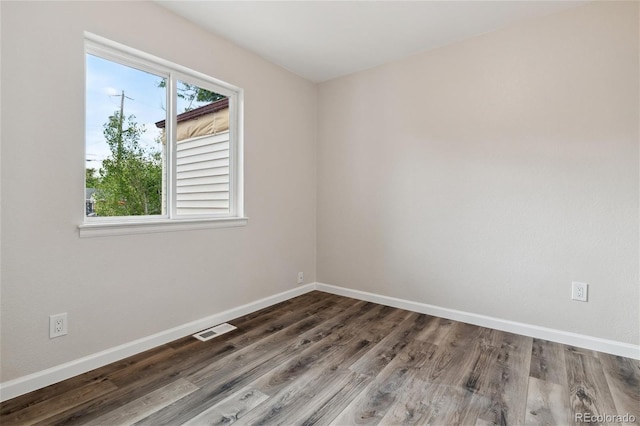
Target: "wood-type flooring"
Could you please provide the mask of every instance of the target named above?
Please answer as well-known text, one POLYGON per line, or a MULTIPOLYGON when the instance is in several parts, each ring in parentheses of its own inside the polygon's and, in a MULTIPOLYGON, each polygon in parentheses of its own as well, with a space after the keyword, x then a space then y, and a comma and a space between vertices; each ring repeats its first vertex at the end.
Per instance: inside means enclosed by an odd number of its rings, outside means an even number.
POLYGON ((235 423, 241 425, 349 425, 372 424, 397 425, 514 425, 629 424, 640 423, 640 361, 634 360, 315 291, 229 322, 239 329, 206 342, 187 337, 0 404, 0 425, 223 425, 235 423))

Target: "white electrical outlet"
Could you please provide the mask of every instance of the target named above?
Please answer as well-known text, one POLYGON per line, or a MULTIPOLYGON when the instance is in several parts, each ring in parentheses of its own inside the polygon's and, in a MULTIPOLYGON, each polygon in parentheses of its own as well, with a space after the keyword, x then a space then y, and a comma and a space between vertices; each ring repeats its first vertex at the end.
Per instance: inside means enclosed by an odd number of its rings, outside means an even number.
POLYGON ((50 338, 60 337, 67 334, 67 313, 62 313, 60 314, 50 315, 50 338))
POLYGON ((299 272, 298 275, 297 282, 298 284, 302 284, 304 281, 304 274, 303 272, 299 272))
POLYGON ((586 302, 588 301, 588 284, 579 282, 572 282, 572 299, 574 300, 586 302))

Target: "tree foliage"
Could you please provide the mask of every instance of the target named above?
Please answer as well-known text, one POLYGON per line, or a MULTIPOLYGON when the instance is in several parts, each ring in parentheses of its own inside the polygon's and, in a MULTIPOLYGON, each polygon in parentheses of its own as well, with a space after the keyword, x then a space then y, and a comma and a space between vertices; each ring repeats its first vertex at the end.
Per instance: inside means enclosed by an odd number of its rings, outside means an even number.
POLYGON ((147 149, 140 145, 140 137, 145 131, 144 127, 135 122, 135 116, 131 115, 126 118, 120 116, 120 112, 116 111, 104 125, 103 133, 112 155, 102 162, 102 167, 99 172, 99 180, 96 184, 96 204, 95 209, 98 216, 113 216, 156 215, 161 214, 162 206, 162 165, 160 152, 147 149))
POLYGON ((92 168, 86 168, 85 171, 86 175, 85 176, 85 187, 88 188, 96 188, 100 180, 98 176, 96 176, 96 169, 92 168))
MULTIPOLYGON (((196 85, 190 84, 180 81, 177 90, 177 96, 182 99, 186 100, 189 103, 184 112, 189 111, 194 108, 192 106, 194 102, 203 102, 210 103, 225 98, 225 96, 202 88, 196 85)), ((158 83, 158 87, 166 88, 166 80, 162 80, 158 83)))

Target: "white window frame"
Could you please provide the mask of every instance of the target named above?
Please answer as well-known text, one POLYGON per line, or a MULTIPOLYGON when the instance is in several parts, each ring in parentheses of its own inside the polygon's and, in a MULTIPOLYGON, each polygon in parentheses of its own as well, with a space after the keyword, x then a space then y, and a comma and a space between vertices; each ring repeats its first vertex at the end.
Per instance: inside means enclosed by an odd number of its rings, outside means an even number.
MULTIPOLYGON (((102 236, 210 228, 244 226, 248 220, 244 215, 243 190, 243 90, 230 84, 185 67, 85 31, 85 44, 84 59, 88 53, 110 61, 152 73, 167 79, 167 115, 165 128, 169 155, 166 166, 168 187, 166 196, 167 210, 166 215, 137 216, 87 217, 85 211, 85 196, 81 204, 84 221, 78 226, 80 237, 102 236), (176 215, 176 178, 177 100, 175 87, 178 80, 187 82, 229 97, 229 213, 180 216, 176 215)), ((84 146, 86 151, 86 140, 84 146)))

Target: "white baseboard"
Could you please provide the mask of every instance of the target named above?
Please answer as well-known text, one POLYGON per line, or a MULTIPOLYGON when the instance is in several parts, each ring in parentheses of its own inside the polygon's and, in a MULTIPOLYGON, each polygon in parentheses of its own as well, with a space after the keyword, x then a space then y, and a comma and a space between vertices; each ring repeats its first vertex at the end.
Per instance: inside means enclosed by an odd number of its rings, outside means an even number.
POLYGON ((315 288, 321 291, 416 312, 458 321, 480 326, 556 342, 564 344, 640 360, 640 346, 559 330, 471 313, 441 307, 372 293, 320 283, 316 283, 315 288))
POLYGON ((584 335, 486 316, 357 290, 320 283, 311 283, 271 296, 195 321, 131 342, 32 374, 8 381, 0 384, 0 401, 4 401, 53 384, 167 343, 207 328, 259 310, 314 290, 325 292, 458 321, 547 340, 640 360, 640 346, 584 335))
POLYGON ((311 283, 271 296, 195 321, 140 339, 118 346, 32 374, 8 381, 0 384, 0 401, 4 401, 53 384, 142 352, 192 334, 218 324, 223 323, 314 290, 315 284, 311 283))

